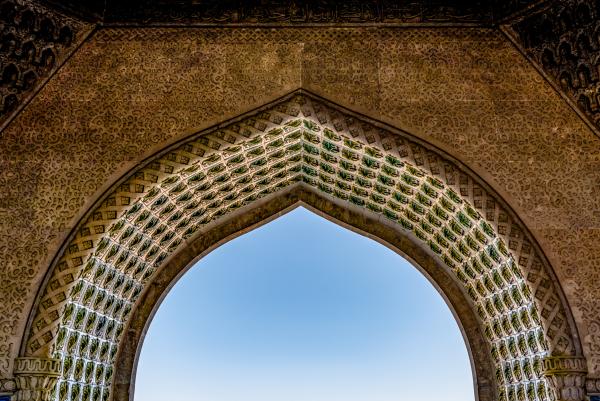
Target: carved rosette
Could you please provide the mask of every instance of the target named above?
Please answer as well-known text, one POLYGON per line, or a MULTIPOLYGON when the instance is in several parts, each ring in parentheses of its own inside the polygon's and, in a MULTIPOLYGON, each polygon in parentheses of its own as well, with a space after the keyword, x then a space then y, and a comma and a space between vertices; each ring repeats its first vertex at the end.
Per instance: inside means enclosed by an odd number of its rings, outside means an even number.
POLYGON ((15 370, 14 370, 17 389, 16 396, 16 401, 49 401, 57 380, 61 372, 61 365, 60 360, 56 359, 38 358, 18 358, 15 362, 15 370))
POLYGON ((543 361, 544 375, 548 380, 554 389, 557 401, 583 401, 585 398, 585 390, 587 369, 585 358, 580 357, 558 356, 552 356, 544 359, 543 361))

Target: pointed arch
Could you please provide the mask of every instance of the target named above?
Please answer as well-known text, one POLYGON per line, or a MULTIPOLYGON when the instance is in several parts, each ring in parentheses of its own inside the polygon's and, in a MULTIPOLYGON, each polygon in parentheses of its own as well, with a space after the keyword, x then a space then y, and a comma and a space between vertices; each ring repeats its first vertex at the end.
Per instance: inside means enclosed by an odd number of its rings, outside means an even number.
POLYGON ((484 327, 472 308, 469 300, 453 278, 430 250, 416 245, 416 238, 409 232, 397 230, 393 221, 382 219, 375 213, 356 206, 350 206, 340 199, 317 190, 302 182, 268 195, 220 219, 205 226, 187 240, 188 245, 169 257, 165 264, 147 285, 132 312, 121 340, 122 344, 115 358, 115 372, 111 392, 114 400, 132 400, 138 359, 146 332, 156 311, 177 281, 200 259, 224 243, 247 233, 300 206, 304 207, 334 223, 375 240, 401 255, 426 276, 444 299, 457 321, 463 335, 472 366, 475 391, 478 401, 497 400, 498 396, 494 364, 490 357, 490 348, 483 334, 484 327))
MULTIPOLYGON (((463 325, 467 336, 472 349, 477 338, 484 343, 493 366, 493 377, 480 377, 489 367, 476 367, 479 383, 492 384, 499 400, 546 400, 554 396, 545 375, 544 360, 550 356, 580 356, 581 350, 561 294, 553 278, 552 271, 519 220, 477 176, 436 149, 404 133, 344 110, 302 90, 248 116, 197 134, 152 158, 109 194, 78 228, 75 236, 58 259, 40 299, 30 327, 23 357, 52 357, 63 363, 55 393, 55 400, 108 399, 113 382, 115 361, 122 348, 132 345, 127 327, 149 286, 182 250, 193 250, 191 239, 220 223, 270 197, 290 191, 299 196, 300 190, 332 200, 345 211, 371 216, 378 223, 393 230, 436 261, 436 268, 450 277, 471 311, 467 313, 458 299, 451 303, 462 321, 476 315, 477 325, 463 325)), ((371 228, 333 217, 407 253, 405 249, 370 232, 371 228)), ((120 370, 116 387, 118 395, 126 382, 120 370)), ((450 284, 443 285, 429 272, 449 299, 450 284)), ((480 357, 473 357, 476 365, 487 366, 480 357)))

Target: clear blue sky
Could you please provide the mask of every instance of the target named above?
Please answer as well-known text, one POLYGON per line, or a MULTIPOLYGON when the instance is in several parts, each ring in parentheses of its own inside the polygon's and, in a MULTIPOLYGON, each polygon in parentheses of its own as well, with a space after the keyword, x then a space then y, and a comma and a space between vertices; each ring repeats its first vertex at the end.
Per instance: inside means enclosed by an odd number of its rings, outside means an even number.
POLYGON ((374 241, 353 233, 302 208, 298 208, 274 221, 223 245, 201 260, 186 273, 167 296, 151 324, 141 352, 136 381, 135 401, 441 401, 474 401, 471 369, 466 347, 456 322, 442 298, 424 276, 400 256, 374 241))

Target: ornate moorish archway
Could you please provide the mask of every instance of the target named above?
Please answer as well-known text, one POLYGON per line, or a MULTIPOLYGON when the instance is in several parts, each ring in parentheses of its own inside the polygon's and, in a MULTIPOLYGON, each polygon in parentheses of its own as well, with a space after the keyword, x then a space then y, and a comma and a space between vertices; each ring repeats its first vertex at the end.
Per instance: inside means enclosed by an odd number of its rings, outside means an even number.
POLYGON ((411 258, 432 277, 455 310, 470 345, 480 400, 582 400, 585 368, 578 339, 551 270, 523 225, 495 194, 478 177, 437 150, 404 133, 355 115, 300 90, 261 110, 196 135, 154 157, 123 180, 78 227, 75 236, 59 257, 38 302, 23 352, 16 369, 20 399, 86 400, 126 400, 138 345, 151 311, 169 286, 193 259, 230 237, 302 201, 334 219, 373 236, 411 258))
MULTIPOLYGON (((467 346, 473 372, 475 391, 479 400, 497 400, 497 390, 494 365, 491 360, 489 347, 483 333, 483 329, 469 301, 454 279, 430 251, 416 245, 414 236, 409 232, 398 231, 395 223, 361 207, 350 205, 339 199, 315 190, 301 182, 267 195, 203 227, 187 241, 188 245, 172 255, 167 262, 146 286, 138 301, 138 306, 132 312, 121 340, 121 345, 114 362, 115 369, 111 392, 114 400, 133 400, 138 359, 145 335, 157 309, 172 287, 198 260, 222 244, 274 219, 299 206, 303 206, 328 220, 380 242, 403 256, 425 275, 441 293, 457 319, 467 346)), ((298 249, 304 245, 298 242, 298 249)))

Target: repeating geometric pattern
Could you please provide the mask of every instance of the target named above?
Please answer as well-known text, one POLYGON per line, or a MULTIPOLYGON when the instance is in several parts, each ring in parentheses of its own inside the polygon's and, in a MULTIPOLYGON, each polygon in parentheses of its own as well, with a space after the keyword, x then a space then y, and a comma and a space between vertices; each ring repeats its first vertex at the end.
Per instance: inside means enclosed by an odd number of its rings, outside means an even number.
POLYGON ((107 400, 113 372, 112 365, 126 321, 142 289, 162 263, 202 226, 260 198, 293 185, 306 185, 378 214, 397 224, 399 230, 409 231, 437 255, 464 288, 483 323, 496 368, 496 376, 501 400, 547 400, 553 397, 542 372, 541 359, 548 355, 573 355, 577 353, 562 303, 544 262, 516 222, 488 190, 452 162, 406 136, 384 130, 302 93, 242 121, 196 136, 134 172, 132 176, 109 195, 80 228, 62 256, 42 296, 26 348, 30 356, 52 356, 63 360, 63 373, 57 385, 56 400, 107 400))
POLYGON ((57 69, 60 64, 76 46, 81 39, 86 28, 86 24, 47 9, 34 2, 26 1, 0 0, 0 125, 7 120, 10 114, 18 108, 19 104, 26 100, 27 95, 34 91, 44 79, 57 69))
POLYGON ((556 85, 579 109, 596 127, 600 127, 600 77, 599 73, 600 59, 600 3, 584 0, 569 0, 557 2, 542 12, 533 15, 517 23, 512 26, 520 44, 526 52, 555 81, 556 85))

